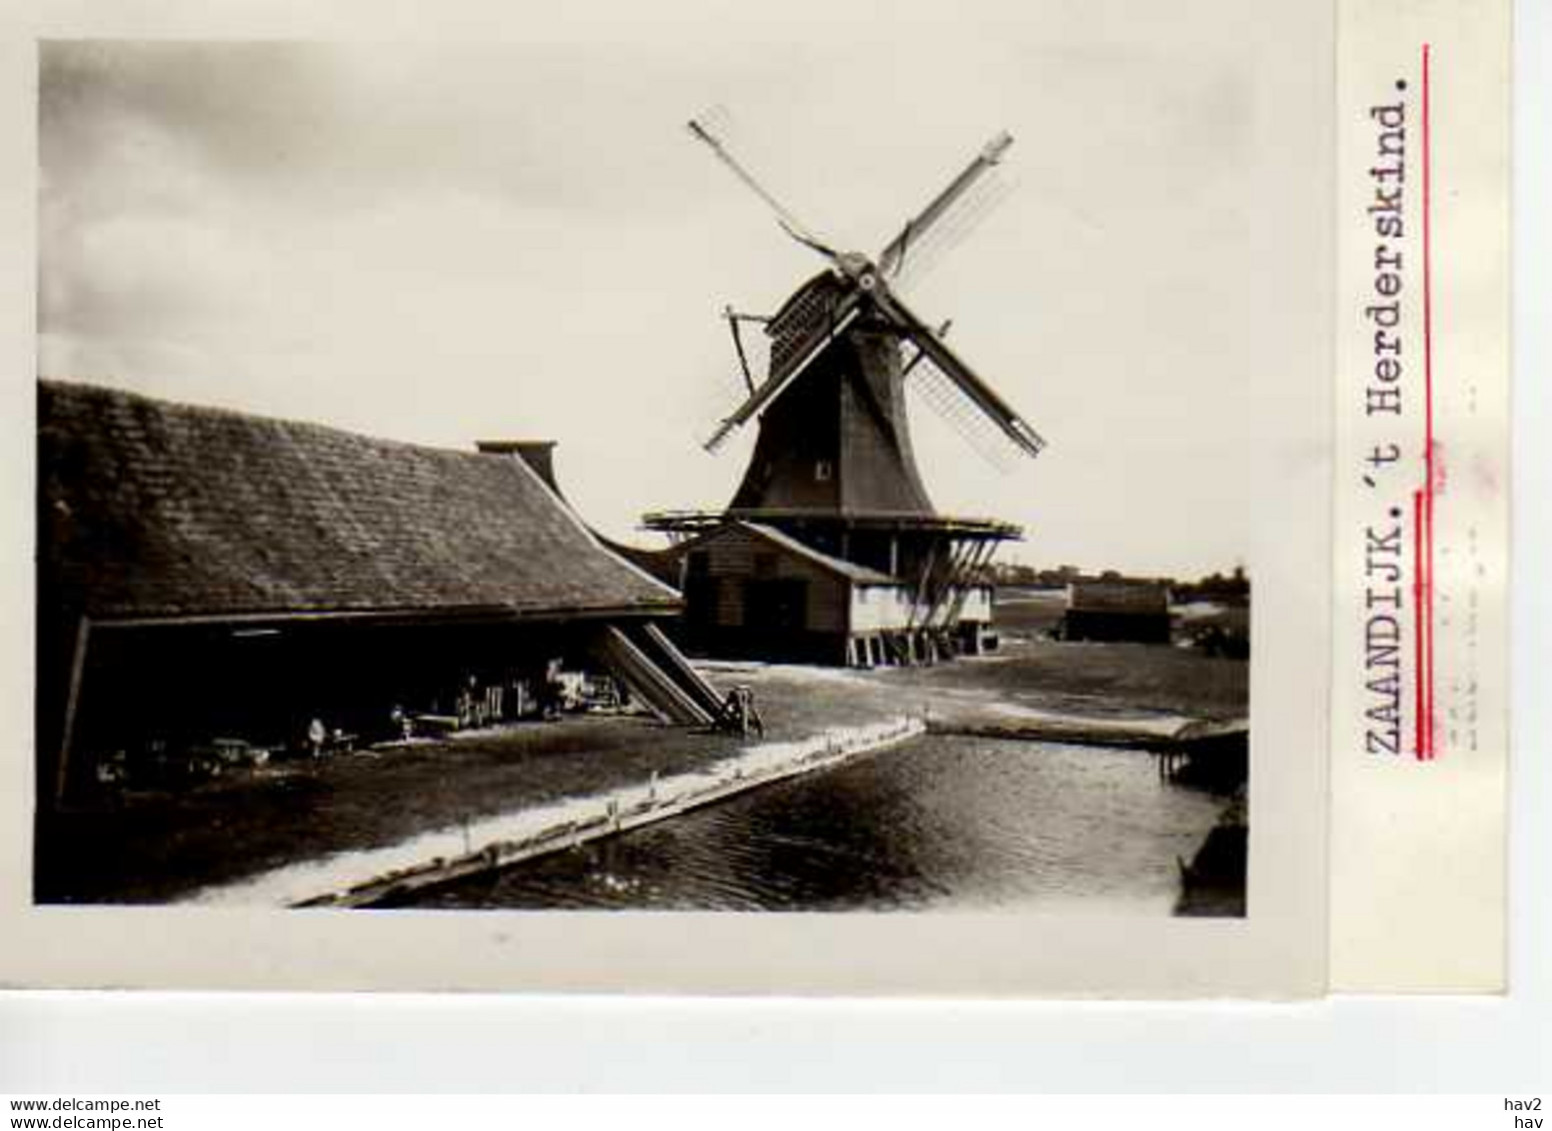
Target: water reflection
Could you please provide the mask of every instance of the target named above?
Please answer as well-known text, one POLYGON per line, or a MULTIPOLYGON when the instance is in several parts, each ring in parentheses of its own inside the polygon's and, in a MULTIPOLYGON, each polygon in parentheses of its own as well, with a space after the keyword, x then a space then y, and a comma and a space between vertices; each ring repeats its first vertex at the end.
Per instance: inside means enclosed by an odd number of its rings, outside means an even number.
POLYGON ((1219 803, 1208 795, 1161 782, 1148 755, 1125 750, 944 736, 931 736, 837 769, 781 783, 665 822, 423 895, 415 902, 422 907, 715 909, 742 910, 955 909, 1083 910, 1168 915, 1179 889, 1175 857, 1189 858, 1217 817, 1219 803))

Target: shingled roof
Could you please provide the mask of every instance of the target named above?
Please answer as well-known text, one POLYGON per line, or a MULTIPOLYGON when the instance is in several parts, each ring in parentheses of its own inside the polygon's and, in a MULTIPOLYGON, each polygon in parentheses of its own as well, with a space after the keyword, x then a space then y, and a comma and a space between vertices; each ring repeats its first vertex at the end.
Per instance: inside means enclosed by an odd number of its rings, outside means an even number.
POLYGON ((597 611, 675 611, 678 594, 604 549, 522 460, 503 455, 443 450, 372 438, 312 424, 175 404, 100 387, 41 381, 38 419, 40 596, 97 619, 357 613, 537 615, 597 611))

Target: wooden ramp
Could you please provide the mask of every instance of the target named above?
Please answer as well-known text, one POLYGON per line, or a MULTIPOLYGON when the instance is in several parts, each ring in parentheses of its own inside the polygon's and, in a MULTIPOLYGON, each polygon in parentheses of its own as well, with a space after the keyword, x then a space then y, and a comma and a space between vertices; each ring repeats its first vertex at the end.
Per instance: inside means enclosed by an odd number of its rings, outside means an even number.
POLYGON ((642 652, 675 681, 677 685, 695 700, 700 707, 714 717, 722 711, 724 698, 692 665, 655 623, 647 622, 629 627, 625 633, 642 652))

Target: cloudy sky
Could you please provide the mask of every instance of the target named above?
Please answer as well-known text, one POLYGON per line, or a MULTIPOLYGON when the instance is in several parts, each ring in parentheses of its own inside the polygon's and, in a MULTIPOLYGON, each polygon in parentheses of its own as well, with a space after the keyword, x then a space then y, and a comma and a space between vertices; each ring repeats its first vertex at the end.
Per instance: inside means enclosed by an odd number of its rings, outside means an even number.
POLYGON ((841 245, 874 253, 998 129, 1012 131, 1007 196, 908 293, 928 320, 954 319, 952 343, 1050 442, 1042 456, 999 473, 929 413, 914 420, 925 480, 944 512, 1009 518, 1029 528, 1012 559, 1189 574, 1245 561, 1249 524, 1246 372, 1255 364, 1254 259, 1257 179, 1271 175, 1247 29, 1140 7, 1122 17, 1077 4, 1045 20, 914 17, 680 27, 457 44, 52 42, 42 48, 40 78, 39 372, 454 448, 488 437, 557 439, 561 482, 584 516, 613 535, 631 537, 642 510, 725 504, 738 480, 753 434, 711 456, 697 442, 736 401, 740 382, 720 307, 770 311, 820 263, 778 231, 765 207, 687 136, 684 119, 720 106, 734 147, 796 214, 841 245))

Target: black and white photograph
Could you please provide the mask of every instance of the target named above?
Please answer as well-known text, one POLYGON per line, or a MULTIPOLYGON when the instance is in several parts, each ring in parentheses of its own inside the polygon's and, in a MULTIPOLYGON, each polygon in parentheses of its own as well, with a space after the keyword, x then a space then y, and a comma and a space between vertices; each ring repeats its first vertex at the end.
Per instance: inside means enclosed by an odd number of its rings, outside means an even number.
MULTIPOLYGON (((745 163, 726 102, 680 126, 697 75, 596 101, 566 94, 519 51, 339 50, 305 44, 48 43, 41 64, 42 155, 38 900, 53 901, 265 900, 357 906, 867 909, 1085 904, 1129 914, 1244 914, 1250 607, 1238 376, 1247 343, 1221 331, 1234 286, 1191 259, 1191 242, 1237 240, 1226 175, 1244 141, 1245 75, 1230 63, 1175 79, 1105 143, 1146 157, 1174 184, 1180 247, 1099 294, 1073 277, 1074 259, 1118 260, 1100 160, 1050 177, 1051 155, 954 129, 965 115, 923 127, 910 106, 844 140, 814 128, 811 107, 757 101, 760 172, 745 163), (1118 309, 1145 307, 1177 340, 1204 339, 1191 361, 1077 353, 1118 309), (692 250, 703 266, 654 294, 631 291, 692 250), (727 399, 708 437, 680 410, 716 393, 727 399)), ((1043 61, 1048 114, 1082 103, 1104 68, 1043 61)))

